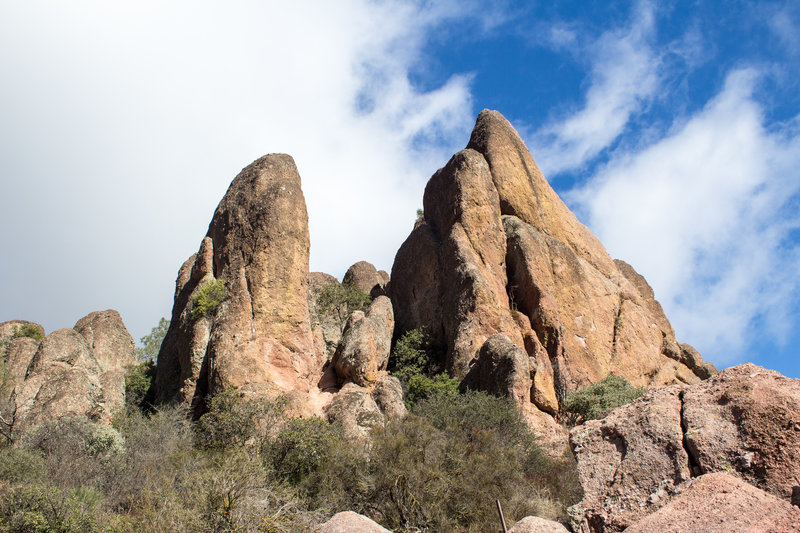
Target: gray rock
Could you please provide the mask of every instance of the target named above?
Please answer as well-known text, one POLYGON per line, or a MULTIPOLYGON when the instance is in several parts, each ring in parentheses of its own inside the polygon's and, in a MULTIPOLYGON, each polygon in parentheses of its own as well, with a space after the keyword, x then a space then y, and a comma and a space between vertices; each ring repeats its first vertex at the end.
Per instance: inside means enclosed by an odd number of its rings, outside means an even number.
POLYGON ((372 427, 384 425, 385 419, 383 415, 367 389, 352 383, 348 383, 337 393, 325 409, 325 414, 331 423, 340 424, 346 438, 351 439, 367 438, 372 427))

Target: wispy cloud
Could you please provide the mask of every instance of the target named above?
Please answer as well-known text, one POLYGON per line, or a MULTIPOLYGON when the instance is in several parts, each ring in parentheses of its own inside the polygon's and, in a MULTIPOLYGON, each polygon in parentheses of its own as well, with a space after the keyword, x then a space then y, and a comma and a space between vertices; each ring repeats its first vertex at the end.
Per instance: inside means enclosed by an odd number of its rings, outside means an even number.
POLYGON ((800 222, 800 120, 768 127, 763 110, 753 93, 763 74, 754 69, 741 69, 731 72, 719 93, 696 115, 676 119, 674 131, 639 151, 616 151, 609 163, 584 185, 570 194, 570 201, 585 213, 588 222, 613 255, 630 261, 652 284, 680 338, 693 343, 714 362, 725 364, 742 359, 758 328, 779 341, 796 322, 799 254, 796 238, 800 222))
POLYGON ((560 26, 553 28, 549 41, 555 47, 568 49, 590 64, 585 101, 581 107, 558 116, 528 137, 530 145, 535 149, 537 160, 547 175, 554 176, 560 172, 578 169, 610 145, 622 134, 632 115, 640 110, 657 91, 659 84, 659 58, 650 44, 654 23, 653 6, 643 1, 636 9, 630 26, 605 31, 598 39, 582 43, 574 29, 560 26))
POLYGON ((171 307, 172 284, 180 263, 197 248, 216 205, 239 168, 267 152, 286 152, 294 156, 301 174, 310 217, 312 268, 340 275, 349 264, 365 258, 388 270, 397 248, 410 230, 426 179, 466 138, 473 119, 468 76, 455 74, 438 86, 422 90, 409 81, 427 39, 446 23, 484 30, 500 19, 480 19, 477 7, 459 10, 445 4, 425 2, 350 0, 338 2, 227 2, 224 9, 209 1, 111 3, 92 0, 59 3, 34 1, 3 4, 0 22, 0 161, 5 201, 0 213, 3 227, 25 228, 20 232, 2 231, 2 253, 0 270, 8 281, 0 287, 0 320, 20 317, 44 322, 48 329, 70 325, 87 312, 108 307, 118 308, 135 336, 143 334, 171 307))

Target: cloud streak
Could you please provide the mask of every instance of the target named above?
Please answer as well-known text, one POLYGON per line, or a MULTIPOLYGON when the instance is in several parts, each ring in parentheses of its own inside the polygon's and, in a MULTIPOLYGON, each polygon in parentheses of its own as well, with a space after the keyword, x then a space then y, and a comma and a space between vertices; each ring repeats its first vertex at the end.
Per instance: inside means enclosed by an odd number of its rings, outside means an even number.
POLYGON ((630 261, 653 285, 679 337, 694 344, 713 361, 724 365, 742 360, 758 329, 781 341, 796 321, 798 249, 795 238, 800 222, 797 208, 800 203, 800 134, 797 119, 770 129, 765 123, 764 111, 753 93, 763 74, 756 69, 732 70, 718 94, 697 114, 676 120, 672 132, 637 151, 616 151, 610 161, 586 184, 573 191, 569 196, 613 255, 630 261))

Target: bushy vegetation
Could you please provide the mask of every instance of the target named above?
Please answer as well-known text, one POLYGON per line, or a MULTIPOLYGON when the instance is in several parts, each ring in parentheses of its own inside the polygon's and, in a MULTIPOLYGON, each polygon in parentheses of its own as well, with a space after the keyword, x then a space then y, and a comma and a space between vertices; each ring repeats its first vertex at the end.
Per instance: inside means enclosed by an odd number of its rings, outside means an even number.
POLYGON ((128 368, 125 377, 125 399, 128 404, 135 408, 142 407, 144 399, 150 388, 153 380, 155 378, 156 366, 153 360, 146 360, 146 361, 128 368))
POLYGON ((360 289, 350 282, 343 283, 332 283, 324 287, 321 291, 318 299, 319 311, 324 314, 333 315, 340 323, 343 330, 347 318, 353 311, 360 310, 366 310, 372 300, 371 296, 360 289))
POLYGON ((416 328, 405 333, 398 339, 392 351, 389 364, 392 374, 398 378, 403 385, 406 404, 409 408, 419 401, 433 395, 457 396, 460 382, 443 372, 439 363, 443 358, 443 348, 425 328, 416 328))
POLYGON ((568 397, 565 407, 570 423, 574 424, 589 420, 603 418, 613 409, 627 404, 640 397, 646 390, 642 387, 633 387, 624 377, 610 375, 603 380, 573 393, 568 397))
POLYGON ((211 316, 226 297, 226 289, 224 281, 217 279, 207 280, 197 291, 192 298, 192 304, 191 314, 193 318, 197 318, 211 316))
POLYGON ((147 414, 131 407, 116 415, 112 426, 101 426, 84 419, 63 419, 31 429, 13 445, 0 449, 0 533, 20 531, 82 533, 141 532, 308 532, 337 511, 358 511, 397 531, 493 531, 498 529, 494 500, 501 499, 509 522, 530 514, 563 520, 566 506, 579 500, 573 463, 546 458, 513 404, 479 392, 432 394, 416 401, 406 418, 389 420, 386 428, 374 428, 372 443, 345 439, 340 428, 317 418, 292 418, 285 399, 253 401, 243 397, 233 389, 224 389, 210 399, 205 414, 193 424, 183 409, 165 408, 147 414))
POLYGON ((13 337, 25 337, 32 338, 38 340, 42 340, 44 336, 39 328, 32 324, 23 324, 23 325, 15 327, 13 333, 13 337))

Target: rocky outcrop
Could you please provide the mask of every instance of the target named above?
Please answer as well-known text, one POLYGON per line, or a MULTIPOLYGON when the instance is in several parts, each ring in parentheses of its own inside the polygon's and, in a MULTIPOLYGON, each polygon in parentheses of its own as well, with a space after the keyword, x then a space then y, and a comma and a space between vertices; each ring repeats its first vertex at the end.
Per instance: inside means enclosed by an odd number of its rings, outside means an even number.
POLYGON ((325 414, 330 422, 340 425, 345 437, 350 440, 368 437, 371 429, 376 426, 383 426, 385 421, 384 416, 375 401, 372 397, 369 390, 354 383, 348 383, 337 393, 325 408, 325 414))
POLYGON ((385 294, 385 287, 388 282, 388 276, 384 271, 382 275, 371 263, 364 261, 359 261, 348 268, 342 280, 342 284, 350 284, 367 294, 375 298, 381 295, 385 294))
POLYGON ((726 473, 710 473, 687 482, 680 493, 665 506, 626 529, 626 533, 681 533, 692 532, 715 533, 790 533, 800 531, 800 509, 726 473))
POLYGON ((392 334, 394 330, 394 321, 391 301, 385 296, 379 296, 371 304, 366 314, 359 313, 352 316, 344 332, 340 343, 333 358, 333 365, 337 375, 342 382, 350 381, 363 386, 367 386, 376 382, 378 378, 378 372, 386 369, 390 355, 392 334))
POLYGON ((732 473, 788 503, 800 468, 800 380, 783 377, 779 373, 748 364, 723 370, 708 380, 689 386, 680 384, 651 391, 632 403, 615 410, 604 419, 592 421, 571 430, 570 441, 577 462, 579 479, 584 493, 583 502, 570 509, 576 525, 589 532, 621 531, 661 507, 680 491, 682 484, 699 475, 721 471, 732 473))
POLYGON ((329 290, 340 283, 333 275, 320 272, 310 272, 308 286, 308 302, 311 319, 311 323, 315 346, 324 346, 324 350, 327 355, 328 360, 332 359, 342 336, 343 323, 338 314, 329 310, 322 309, 320 301, 324 291, 329 290))
POLYGON ((538 517, 529 516, 522 519, 515 524, 509 531, 509 533, 569 533, 569 531, 560 523, 538 517))
POLYGON ((509 399, 518 403, 528 402, 531 388, 529 357, 523 349, 512 343, 508 337, 500 333, 489 338, 482 346, 476 361, 463 381, 466 386, 509 399))
POLYGON ((230 385, 251 396, 292 392, 303 401, 314 402, 308 397, 319 391, 316 386, 327 358, 324 347, 315 341, 311 326, 308 299, 308 270, 309 248, 308 218, 298 173, 291 156, 273 153, 258 159, 236 176, 215 212, 199 251, 183 264, 178 276, 171 324, 159 354, 154 392, 155 402, 180 401, 191 405, 196 416, 203 411, 207 395, 230 385), (199 293, 207 282, 220 280, 225 286, 224 297, 217 307, 201 315, 193 311, 199 293))
POLYGON ((700 359, 691 360, 675 339, 673 331, 647 282, 626 263, 612 260, 594 235, 573 215, 548 184, 513 127, 497 112, 485 110, 480 114, 467 148, 457 154, 428 181, 424 196, 424 216, 397 252, 388 289, 395 309, 396 337, 409 330, 423 326, 448 348, 444 365, 454 377, 463 378, 480 365, 482 347, 493 335, 504 335, 528 356, 530 392, 514 396, 546 413, 558 414, 570 392, 616 373, 636 385, 654 386, 681 382, 694 384, 714 370, 700 359))
POLYGON ((329 520, 316 529, 314 533, 392 533, 370 519, 364 516, 351 511, 345 511, 336 514, 329 520))
POLYGON ((13 392, 7 401, 6 414, 12 417, 14 434, 42 422, 67 416, 85 416, 98 422, 109 422, 112 414, 124 404, 124 376, 128 367, 136 363, 134 342, 116 311, 110 310, 91 314, 79 320, 73 329, 62 329, 54 331, 41 340, 19 336, 10 344, 7 354, 11 377, 14 383, 13 392))
POLYGON ((372 392, 372 396, 380 410, 384 414, 386 418, 398 417, 402 417, 406 414, 407 410, 405 406, 402 386, 399 379, 382 371, 379 376, 378 380, 372 392))

